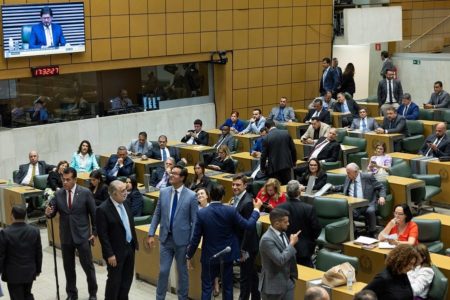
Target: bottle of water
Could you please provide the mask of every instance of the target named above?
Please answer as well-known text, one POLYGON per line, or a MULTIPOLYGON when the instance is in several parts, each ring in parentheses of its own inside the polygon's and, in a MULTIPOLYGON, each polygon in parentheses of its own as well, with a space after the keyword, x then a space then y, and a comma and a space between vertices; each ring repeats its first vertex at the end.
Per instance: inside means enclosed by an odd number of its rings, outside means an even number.
POLYGON ((8 43, 10 53, 12 51, 14 51, 14 42, 12 37, 10 37, 8 43))
POLYGON ((353 271, 351 270, 349 270, 347 274, 347 288, 348 290, 352 290, 353 280, 354 274, 353 276, 353 271))

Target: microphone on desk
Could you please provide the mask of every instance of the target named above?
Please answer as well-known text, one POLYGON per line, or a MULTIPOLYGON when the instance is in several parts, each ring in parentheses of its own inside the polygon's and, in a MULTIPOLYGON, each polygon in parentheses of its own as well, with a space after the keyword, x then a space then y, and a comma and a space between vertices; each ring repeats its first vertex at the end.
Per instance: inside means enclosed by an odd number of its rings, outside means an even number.
POLYGON ((228 246, 227 247, 217 253, 212 256, 213 259, 221 256, 227 253, 231 252, 231 248, 232 247, 228 246))

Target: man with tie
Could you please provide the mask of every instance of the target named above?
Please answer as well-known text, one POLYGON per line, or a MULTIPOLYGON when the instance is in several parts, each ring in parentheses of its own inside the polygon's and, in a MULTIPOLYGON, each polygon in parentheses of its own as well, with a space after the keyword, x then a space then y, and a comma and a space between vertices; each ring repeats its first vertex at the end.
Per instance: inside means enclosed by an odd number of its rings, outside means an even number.
POLYGON ((178 288, 177 292, 179 299, 187 299, 189 286, 186 259, 187 248, 192 236, 197 215, 198 205, 196 194, 192 191, 184 186, 188 174, 187 169, 178 166, 174 166, 171 171, 169 181, 172 186, 161 189, 159 198, 149 231, 146 242, 149 247, 154 247, 156 230, 159 224, 160 260, 160 271, 157 285, 156 298, 158 300, 165 299, 167 289, 170 270, 173 260, 175 257, 178 276, 178 288))
POLYGON ((161 134, 158 138, 158 143, 159 147, 153 147, 151 151, 150 158, 156 159, 164 162, 170 157, 174 158, 176 163, 180 164, 185 163, 183 164, 187 164, 187 162, 185 158, 180 158, 178 149, 174 147, 167 147, 167 136, 161 134), (179 163, 181 159, 182 163, 179 163))
POLYGON ((327 91, 331 91, 332 95, 335 95, 336 92, 340 83, 338 75, 334 68, 331 66, 331 62, 330 58, 326 57, 322 59, 323 74, 320 80, 320 87, 319 91, 321 96, 325 95, 327 91))
POLYGON ((105 299, 118 300, 123 299, 127 299, 134 275, 134 262, 135 252, 138 248, 138 241, 136 237, 134 221, 131 210, 125 202, 127 194, 126 184, 120 181, 116 180, 111 182, 108 188, 110 199, 104 202, 97 208, 96 215, 97 232, 102 248, 103 257, 107 264, 108 276, 105 291, 105 299))
POLYGON ((106 179, 107 183, 111 182, 116 179, 120 176, 128 177, 132 174, 133 170, 134 163, 132 159, 128 157, 127 147, 123 146, 119 146, 117 150, 117 154, 112 154, 108 160, 106 165, 104 168, 104 174, 106 175, 106 179))
POLYGON ((62 28, 58 23, 53 23, 53 16, 52 9, 46 6, 41 9, 40 14, 41 22, 38 24, 32 26, 29 44, 30 49, 39 48, 45 48, 62 46, 66 45, 66 41, 63 34, 62 28))
POLYGON ((311 123, 313 117, 317 117, 320 121, 330 125, 331 123, 331 118, 330 113, 327 109, 323 108, 323 104, 321 99, 318 98, 314 100, 313 105, 314 108, 309 110, 307 114, 303 120, 304 123, 311 123))
POLYGON ((259 134, 260 130, 265 126, 265 121, 266 121, 265 117, 262 116, 261 111, 260 109, 254 109, 252 113, 252 118, 249 119, 249 123, 247 127, 242 131, 239 134, 241 135, 249 133, 255 134, 259 134))
POLYGON ((436 125, 435 133, 427 137, 422 147, 418 153, 429 157, 433 157, 450 156, 450 140, 446 133, 446 123, 442 122, 436 125))
POLYGON ((443 85, 441 81, 436 81, 434 84, 434 93, 432 93, 430 98, 427 104, 424 104, 424 108, 428 109, 439 108, 450 108, 450 95, 444 90, 443 89, 443 85))
POLYGON ((283 209, 276 207, 271 211, 269 216, 271 224, 269 228, 263 235, 260 242, 261 264, 262 264, 261 277, 259 285, 261 291, 262 299, 266 300, 273 299, 278 299, 293 300, 295 284, 298 276, 297 266, 295 256, 297 252, 295 246, 298 242, 301 231, 291 234, 288 239, 286 232, 289 226, 289 220, 290 216, 289 212, 283 209))
POLYGON ((78 299, 78 291, 76 285, 75 260, 75 252, 77 251, 81 265, 86 275, 87 279, 89 295, 89 300, 96 300, 97 286, 95 270, 92 260, 92 255, 90 246, 94 245, 96 233, 96 226, 95 201, 92 194, 88 189, 76 184, 77 178, 77 171, 73 168, 69 167, 63 171, 63 189, 58 190, 46 209, 45 213, 48 218, 53 218, 58 212, 60 216, 60 228, 59 226, 63 262, 66 280, 66 284, 67 300, 74 300, 78 299))
POLYGON ((379 127, 379 126, 375 119, 368 117, 367 116, 367 111, 364 107, 359 110, 359 118, 353 119, 352 123, 350 127, 350 130, 359 130, 362 132, 373 131, 377 128, 379 127))
POLYGON ((129 154, 141 156, 144 160, 149 155, 152 149, 152 143, 147 141, 147 134, 144 130, 138 134, 138 139, 133 139, 130 143, 127 148, 129 154))
POLYGON ((346 93, 338 93, 337 96, 337 103, 335 103, 334 107, 334 111, 347 114, 347 115, 342 116, 342 127, 350 127, 351 124, 354 118, 357 118, 360 107, 356 101, 351 98, 350 94, 346 93))
POLYGON ((386 73, 386 78, 379 81, 377 92, 377 96, 379 105, 384 115, 386 110, 389 106, 393 106, 396 110, 399 106, 399 102, 401 101, 403 93, 402 85, 400 80, 394 78, 394 71, 389 69, 386 73))
MULTIPOLYGON (((383 120, 382 126, 378 128, 374 131, 379 134, 386 134, 397 133, 404 134, 405 137, 408 137, 409 135, 408 129, 406 125, 406 119, 402 116, 398 114, 395 108, 391 106, 386 109, 386 115, 383 120)), ((399 140, 394 142, 394 151, 401 151, 401 140, 399 140)))
POLYGON ((334 189, 335 192, 341 192, 348 196, 359 198, 367 199, 369 202, 368 206, 356 209, 353 213, 356 220, 361 215, 365 215, 367 230, 367 234, 372 237, 375 237, 376 233, 376 214, 377 206, 385 204, 386 191, 384 185, 378 181, 377 181, 372 173, 366 173, 360 172, 358 165, 354 163, 350 163, 346 167, 347 176, 343 185, 335 186, 334 189))
POLYGON ((272 108, 271 113, 270 111, 269 115, 267 119, 275 120, 273 121, 277 124, 278 123, 292 122, 295 118, 295 114, 293 108, 289 106, 285 106, 287 105, 287 97, 282 96, 280 100, 279 106, 272 108))
POLYGON ((169 180, 172 169, 175 165, 176 164, 174 158, 170 157, 168 157, 164 163, 164 166, 158 166, 154 171, 153 169, 152 174, 150 180, 150 185, 155 187, 159 189, 166 187, 170 185, 169 180))
POLYGON ((405 119, 410 120, 418 120, 419 118, 419 109, 418 105, 413 102, 412 101, 411 96, 409 93, 405 93, 402 97, 402 103, 397 110, 397 113, 405 118, 405 119))

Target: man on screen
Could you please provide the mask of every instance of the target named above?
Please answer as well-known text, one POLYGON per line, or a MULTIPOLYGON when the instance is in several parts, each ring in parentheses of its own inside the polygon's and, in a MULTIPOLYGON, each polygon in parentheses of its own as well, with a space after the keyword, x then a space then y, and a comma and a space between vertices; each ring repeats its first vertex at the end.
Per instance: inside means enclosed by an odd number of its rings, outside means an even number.
POLYGON ((45 48, 63 46, 66 44, 66 41, 63 34, 62 27, 56 23, 52 23, 53 14, 51 8, 47 7, 43 7, 40 12, 41 19, 41 23, 32 26, 32 28, 29 45, 30 49, 37 48, 45 48))

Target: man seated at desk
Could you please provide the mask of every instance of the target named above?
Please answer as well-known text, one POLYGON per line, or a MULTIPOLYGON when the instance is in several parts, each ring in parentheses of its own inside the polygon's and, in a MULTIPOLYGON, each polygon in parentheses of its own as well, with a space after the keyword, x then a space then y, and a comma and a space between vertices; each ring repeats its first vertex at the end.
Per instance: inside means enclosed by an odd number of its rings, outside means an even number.
POLYGON ((106 166, 104 167, 104 171, 106 178, 107 184, 118 178, 116 177, 122 176, 126 177, 130 176, 133 172, 133 168, 134 164, 133 160, 128 156, 127 148, 124 146, 119 146, 117 150, 117 154, 112 154, 108 160, 106 166))
POLYGON ((352 99, 350 95, 342 93, 338 93, 337 96, 337 102, 334 106, 334 111, 337 112, 350 114, 348 116, 344 116, 342 119, 342 127, 348 127, 352 124, 353 119, 358 117, 358 113, 360 108, 356 101, 352 99))
POLYGON ((316 98, 309 104, 308 109, 314 109, 314 101, 317 99, 322 100, 323 108, 329 111, 332 111, 336 102, 337 101, 333 98, 332 97, 332 93, 331 91, 327 91, 325 95, 316 98))
POLYGON ((368 228, 367 235, 376 238, 377 231, 376 228, 376 214, 377 206, 385 204, 386 191, 384 185, 376 180, 373 174, 360 172, 358 165, 354 163, 350 163, 346 167, 347 176, 343 185, 335 186, 334 191, 343 193, 348 196, 366 199, 370 202, 367 207, 359 208, 353 211, 354 218, 357 219, 359 216, 364 215, 367 228, 368 228))
POLYGON ((62 46, 66 45, 66 41, 64 37, 62 27, 56 23, 52 23, 53 19, 53 13, 50 7, 45 6, 41 9, 40 14, 41 22, 38 24, 32 26, 30 38, 29 43, 29 48, 34 49, 54 47, 62 46))
POLYGON ((266 119, 262 116, 261 111, 260 109, 254 109, 252 113, 252 118, 249 119, 249 123, 247 127, 242 131, 238 134, 242 135, 248 133, 259 134, 261 128, 265 127, 265 123, 266 119))
POLYGON ((254 141, 252 145, 252 147, 250 151, 251 156, 258 158, 260 157, 262 152, 263 146, 263 139, 267 134, 268 130, 266 127, 262 127, 264 128, 261 128, 260 133, 261 136, 255 140, 254 141))
POLYGON ((436 125, 435 133, 427 137, 422 147, 419 151, 419 154, 430 157, 434 157, 449 156, 450 154, 450 140, 446 133, 446 123, 442 122, 436 125))
POLYGON ((359 111, 359 118, 353 119, 352 123, 350 127, 350 130, 359 130, 362 132, 373 131, 379 127, 379 126, 375 119, 373 118, 367 117, 367 112, 366 108, 361 108, 359 111))
POLYGON ((285 106, 287 105, 287 97, 281 97, 280 100, 279 106, 272 108, 272 109, 267 119, 273 119, 276 124, 279 123, 292 122, 295 118, 295 114, 293 108, 289 106, 285 106))
POLYGON ((175 147, 167 147, 167 136, 161 134, 158 138, 158 143, 159 147, 156 147, 152 148, 151 152, 150 157, 151 158, 165 162, 167 158, 172 157, 175 161, 175 162, 179 164, 184 163, 184 165, 187 165, 187 162, 185 158, 180 158, 179 152, 177 148, 175 147))
MULTIPOLYGON (((235 147, 235 139, 233 135, 231 135, 230 131, 230 127, 224 124, 221 128, 222 133, 219 137, 217 142, 212 146, 218 151, 219 147, 223 145, 226 145, 230 151, 233 151, 235 147)), ((204 161, 206 165, 209 165, 213 159, 215 157, 216 153, 204 153, 203 156, 204 161)))
POLYGON ((128 146, 127 149, 129 153, 129 154, 141 156, 142 154, 142 158, 145 159, 150 153, 152 149, 152 143, 147 141, 147 134, 144 130, 138 134, 138 139, 133 139, 128 146))
POLYGON ((314 144, 318 139, 322 137, 326 137, 331 127, 327 124, 323 122, 322 123, 318 117, 312 117, 311 120, 310 124, 308 128, 301 138, 302 143, 307 144, 314 144))
POLYGON ((450 95, 444 90, 443 89, 443 85, 441 81, 436 81, 434 84, 434 93, 432 93, 430 98, 427 104, 424 104, 424 108, 428 109, 443 108, 449 108, 450 102, 450 95))
POLYGON ((121 89, 120 92, 119 96, 116 97, 111 100, 111 110, 125 109, 132 106, 133 104, 131 99, 129 98, 128 97, 128 93, 126 89, 121 89))
MULTIPOLYGON (((383 120, 383 123, 381 127, 376 129, 375 132, 379 134, 388 134, 397 133, 402 134, 406 137, 409 137, 408 129, 406 125, 406 119, 402 116, 398 115, 397 112, 393 106, 391 106, 386 109, 386 115, 383 120)), ((399 140, 394 143, 394 151, 401 151, 401 145, 399 140)))
POLYGON ((324 108, 323 107, 323 103, 321 99, 315 99, 313 104, 314 108, 309 110, 303 121, 305 123, 310 123, 312 118, 314 117, 318 117, 320 121, 330 125, 331 123, 331 119, 330 112, 324 108))
POLYGON ((175 159, 171 157, 168 157, 165 162, 163 166, 158 166, 152 173, 150 180, 150 185, 158 189, 160 189, 166 187, 170 185, 169 181, 170 175, 172 169, 175 165, 175 159))
POLYGON ((202 130, 202 122, 199 118, 194 121, 194 129, 192 130, 188 130, 188 131, 185 136, 181 139, 181 142, 189 144, 200 145, 208 145, 209 138, 209 134, 205 131, 202 130))
POLYGON ((418 120, 419 118, 419 109, 418 105, 413 102, 412 103, 411 95, 408 93, 404 93, 402 97, 402 103, 397 110, 397 113, 402 116, 406 118, 404 119, 411 120, 418 120))

